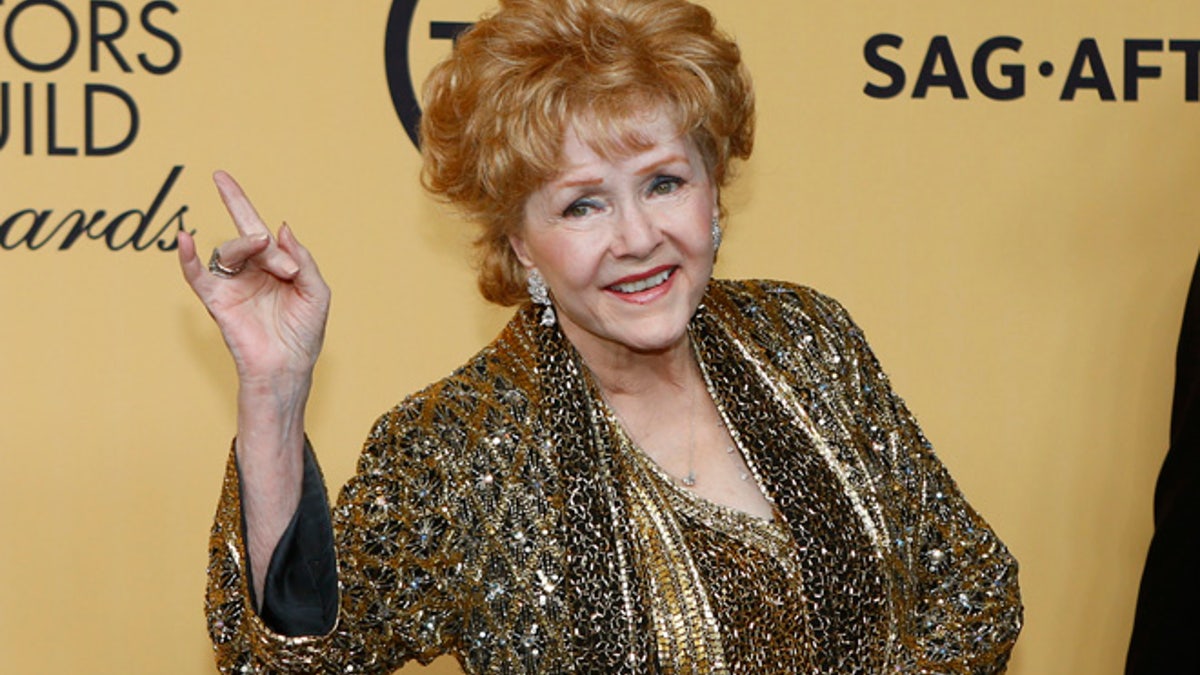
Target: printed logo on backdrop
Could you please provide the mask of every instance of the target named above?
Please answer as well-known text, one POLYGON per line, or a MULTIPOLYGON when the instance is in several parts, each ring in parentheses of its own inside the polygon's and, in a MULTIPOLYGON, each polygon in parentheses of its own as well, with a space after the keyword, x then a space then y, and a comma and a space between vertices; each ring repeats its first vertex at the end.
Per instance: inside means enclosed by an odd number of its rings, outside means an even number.
POLYGON ((1200 101, 1200 39, 1128 39, 1108 42, 1085 36, 1057 61, 1029 55, 1022 40, 1012 36, 994 36, 976 45, 954 42, 946 35, 935 35, 926 43, 909 44, 901 35, 882 33, 870 37, 863 46, 863 57, 873 72, 862 90, 870 98, 888 99, 906 95, 917 100, 937 96, 959 99, 1017 100, 1031 95, 1030 90, 1065 101, 1140 101, 1144 97, 1173 98, 1187 102, 1200 101), (1041 88, 1034 76, 1048 83, 1041 88))
MULTIPOLYGON (((418 131, 421 112, 414 74, 423 75, 426 69, 417 68, 412 55, 416 50, 423 53, 432 50, 444 54, 459 33, 471 26, 470 22, 431 19, 427 21, 418 20, 418 0, 394 0, 389 14, 385 40, 385 56, 387 80, 394 108, 407 135, 415 146, 419 146, 418 131)), ((463 3, 449 3, 459 5, 463 3)))
MULTIPOLYGON (((172 1, 156 0, 139 2, 34 0, 0 1, 0 28, 3 32, 3 50, 0 54, 0 161, 19 167, 23 159, 40 158, 64 163, 81 162, 102 172, 105 160, 131 152, 138 146, 144 122, 136 87, 147 79, 171 76, 182 60, 182 46, 175 33, 178 8, 172 1)), ((94 244, 113 250, 175 250, 187 205, 172 206, 170 194, 184 168, 181 164, 166 168, 164 180, 151 186, 131 186, 130 207, 113 210, 72 205, 69 195, 59 204, 16 204, 20 190, 4 189, 0 198, 0 249, 63 250, 94 244)))
MULTIPOLYGON (((862 89, 869 98, 890 99, 906 95, 917 100, 933 97, 1003 101, 1023 99, 1032 92, 1050 95, 1062 101, 1139 101, 1145 96, 1170 96, 1188 102, 1200 102, 1200 39, 1127 39, 1110 43, 1085 36, 1067 51, 1041 58, 1030 56, 1022 39, 1012 36, 992 36, 975 45, 952 41, 948 35, 935 35, 926 42, 914 44, 897 34, 881 33, 869 37, 863 47, 863 57, 871 72, 862 89), (1042 88, 1036 78, 1048 83, 1042 88)), ((413 47, 433 41, 452 42, 470 23, 458 21, 418 20, 418 0, 394 0, 389 14, 385 42, 386 72, 393 105, 402 125, 413 144, 418 145, 417 131, 421 114, 414 75, 424 73, 412 63, 413 47)))

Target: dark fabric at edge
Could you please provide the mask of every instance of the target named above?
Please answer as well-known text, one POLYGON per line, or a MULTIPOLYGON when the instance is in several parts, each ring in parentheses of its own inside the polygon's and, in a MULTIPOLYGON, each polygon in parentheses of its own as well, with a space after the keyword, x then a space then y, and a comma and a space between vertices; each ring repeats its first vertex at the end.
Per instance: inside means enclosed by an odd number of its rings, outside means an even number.
POLYGON ((1155 526, 1140 587, 1133 631, 1125 669, 1126 675, 1200 675, 1200 651, 1194 647, 1200 635, 1200 476, 1200 263, 1198 259, 1189 291, 1176 358, 1176 378, 1171 423, 1170 447, 1157 481, 1154 506, 1155 526))
POLYGON ((273 553, 265 579, 261 617, 272 630, 287 636, 322 635, 332 630, 337 616, 338 598, 336 566, 330 510, 322 476, 314 454, 306 440, 302 494, 297 509, 273 553))

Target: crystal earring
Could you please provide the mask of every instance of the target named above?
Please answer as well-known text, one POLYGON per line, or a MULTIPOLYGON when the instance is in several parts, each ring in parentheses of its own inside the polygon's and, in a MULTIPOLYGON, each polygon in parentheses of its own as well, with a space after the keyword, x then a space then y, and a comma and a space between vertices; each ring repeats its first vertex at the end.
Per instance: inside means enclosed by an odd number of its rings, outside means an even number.
POLYGON ((545 280, 537 269, 533 268, 529 270, 527 277, 527 289, 533 303, 545 307, 540 320, 542 326, 554 326, 556 318, 545 280))
POLYGON ((714 254, 719 250, 722 240, 722 229, 720 225, 719 217, 714 215, 711 222, 711 232, 714 248, 714 254))

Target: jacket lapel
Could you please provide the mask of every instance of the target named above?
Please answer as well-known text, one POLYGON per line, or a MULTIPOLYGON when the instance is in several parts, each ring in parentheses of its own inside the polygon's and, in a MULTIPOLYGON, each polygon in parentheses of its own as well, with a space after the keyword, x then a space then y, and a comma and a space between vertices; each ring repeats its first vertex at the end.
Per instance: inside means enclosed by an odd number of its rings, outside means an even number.
MULTIPOLYGON (((712 395, 751 470, 788 527, 796 544, 806 597, 814 610, 814 634, 826 644, 817 656, 852 655, 865 644, 878 644, 889 622, 889 609, 881 600, 885 583, 869 496, 854 488, 846 472, 855 450, 847 445, 846 416, 836 414, 815 391, 828 380, 799 381, 774 363, 767 350, 789 350, 789 358, 807 359, 785 334, 771 304, 776 301, 759 292, 735 296, 714 283, 693 322, 693 337, 712 395)), ((812 363, 799 370, 819 373, 820 364, 812 363)), ((837 669, 832 661, 823 666, 837 669)))
POLYGON ((590 399, 580 358, 556 327, 548 328, 526 318, 523 326, 535 346, 537 369, 542 449, 557 463, 561 485, 562 539, 567 544, 562 587, 570 617, 587 617, 570 627, 577 673, 652 673, 658 670, 653 643, 653 631, 643 600, 642 583, 636 575, 629 514, 614 481, 614 440, 603 425, 596 425, 596 407, 590 399))

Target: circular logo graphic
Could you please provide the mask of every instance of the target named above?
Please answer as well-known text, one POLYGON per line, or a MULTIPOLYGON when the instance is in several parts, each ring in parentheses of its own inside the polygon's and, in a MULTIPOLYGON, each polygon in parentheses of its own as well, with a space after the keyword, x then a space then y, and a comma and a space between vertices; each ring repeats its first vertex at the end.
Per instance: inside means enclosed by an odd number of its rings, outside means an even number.
MULTIPOLYGON (((394 0, 388 18, 385 39, 385 67, 392 103, 406 133, 414 145, 419 147, 418 131, 421 112, 413 77, 413 64, 410 58, 410 49, 413 38, 413 28, 419 0, 394 0)), ((470 23, 450 21, 430 21, 428 35, 429 40, 444 40, 453 41, 470 23)))
POLYGON ((419 147, 418 130, 421 111, 412 78, 408 55, 408 47, 413 19, 416 10, 417 0, 395 0, 389 13, 385 39, 385 59, 387 80, 393 105, 407 134, 414 145, 419 147))

